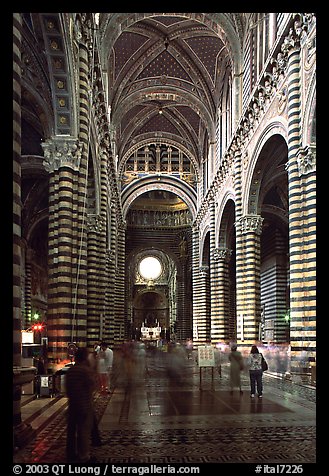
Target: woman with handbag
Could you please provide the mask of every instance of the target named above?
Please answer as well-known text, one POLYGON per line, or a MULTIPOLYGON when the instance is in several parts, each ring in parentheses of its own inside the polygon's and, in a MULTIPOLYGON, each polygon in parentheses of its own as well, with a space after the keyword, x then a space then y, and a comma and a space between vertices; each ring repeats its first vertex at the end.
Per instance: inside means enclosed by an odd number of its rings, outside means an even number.
POLYGON ((248 363, 250 379, 251 393, 250 397, 253 398, 255 397, 256 387, 257 389, 258 398, 262 398, 263 390, 263 375, 262 364, 263 356, 259 351, 256 345, 252 345, 248 359, 248 363))

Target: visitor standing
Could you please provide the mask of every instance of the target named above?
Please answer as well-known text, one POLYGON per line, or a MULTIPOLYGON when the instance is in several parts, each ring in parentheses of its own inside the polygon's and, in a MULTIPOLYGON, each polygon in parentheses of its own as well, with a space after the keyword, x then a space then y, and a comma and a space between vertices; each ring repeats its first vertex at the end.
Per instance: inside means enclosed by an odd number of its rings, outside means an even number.
POLYGON ((250 376, 251 398, 255 398, 256 388, 257 392, 259 398, 262 398, 263 390, 263 382, 262 359, 262 355, 259 351, 256 345, 252 345, 248 359, 249 374, 250 376))
POLYGON ((88 349, 84 347, 77 349, 75 356, 75 364, 66 372, 66 389, 68 400, 67 442, 66 448, 68 462, 72 462, 85 463, 90 461, 90 453, 91 433, 94 415, 93 400, 93 394, 95 387, 95 376, 89 364, 88 357, 88 349))
POLYGON ((110 377, 112 369, 113 361, 113 351, 109 348, 107 343, 102 342, 99 351, 97 355, 97 367, 100 383, 100 388, 101 392, 109 392, 110 382, 110 377))

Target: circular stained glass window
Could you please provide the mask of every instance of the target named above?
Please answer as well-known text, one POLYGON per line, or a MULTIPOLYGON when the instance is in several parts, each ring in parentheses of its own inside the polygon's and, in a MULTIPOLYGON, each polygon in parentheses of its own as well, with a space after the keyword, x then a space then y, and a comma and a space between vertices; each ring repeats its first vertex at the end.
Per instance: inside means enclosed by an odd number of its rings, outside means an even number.
POLYGON ((142 259, 139 265, 139 272, 141 276, 145 279, 151 280, 157 279, 160 275, 162 271, 162 266, 158 258, 151 256, 149 256, 142 259))

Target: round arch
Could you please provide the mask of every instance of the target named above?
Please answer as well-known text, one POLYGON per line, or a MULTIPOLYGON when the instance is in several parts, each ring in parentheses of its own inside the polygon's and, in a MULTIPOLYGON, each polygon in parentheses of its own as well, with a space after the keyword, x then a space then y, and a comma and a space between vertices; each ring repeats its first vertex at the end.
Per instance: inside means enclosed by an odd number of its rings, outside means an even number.
POLYGON ((199 169, 199 165, 193 154, 183 145, 177 141, 166 137, 164 137, 159 140, 159 137, 149 137, 137 142, 126 151, 124 155, 120 161, 119 169, 118 170, 118 174, 121 180, 122 175, 124 172, 124 167, 126 162, 129 158, 137 150, 147 145, 152 142, 157 143, 173 146, 185 153, 192 163, 194 167, 195 172, 197 181, 200 181, 199 169))
POLYGON ((133 183, 126 187, 121 196, 123 213, 123 217, 125 218, 132 202, 141 195, 146 192, 154 190, 162 190, 169 191, 175 194, 185 202, 188 207, 194 221, 196 214, 196 201, 197 199, 195 191, 190 187, 174 177, 166 177, 161 174, 155 174, 155 177, 147 177, 139 180, 135 183, 133 183))
POLYGON ((264 164, 266 160, 265 154, 263 154, 265 147, 267 147, 276 136, 281 143, 287 145, 288 138, 287 123, 282 117, 276 118, 265 128, 258 141, 254 149, 254 151, 248 165, 248 170, 245 181, 245 187, 242 199, 243 207, 243 214, 259 214, 259 196, 262 183, 262 176, 265 169, 264 164))
POLYGON ((221 246, 225 246, 226 240, 226 235, 222 236, 223 231, 226 230, 227 224, 227 220, 225 216, 227 212, 227 207, 230 202, 233 202, 233 207, 235 211, 235 193, 232 187, 232 189, 227 190, 223 198, 219 204, 219 208, 216 215, 216 227, 215 246, 217 247, 221 246), (223 220, 225 220, 226 224, 223 226, 223 220))

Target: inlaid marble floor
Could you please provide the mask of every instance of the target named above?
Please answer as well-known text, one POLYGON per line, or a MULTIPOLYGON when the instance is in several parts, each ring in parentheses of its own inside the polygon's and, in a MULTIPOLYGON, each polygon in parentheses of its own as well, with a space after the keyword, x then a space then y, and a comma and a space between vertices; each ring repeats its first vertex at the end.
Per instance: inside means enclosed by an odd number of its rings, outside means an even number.
MULTIPOLYGON (((200 371, 194 359, 185 359, 179 373, 173 374, 167 366, 164 357, 149 355, 147 359, 147 370, 145 378, 137 378, 135 373, 128 382, 118 362, 112 381, 111 393, 107 395, 95 394, 95 403, 103 445, 93 449, 93 454, 100 463, 273 463, 299 464, 316 462, 316 389, 299 385, 264 374, 264 399, 250 399, 249 378, 247 372, 242 373, 243 395, 236 391, 232 395, 229 388, 228 365, 222 365, 222 378, 215 371, 212 376, 211 369, 203 369, 200 381, 200 371)), ((36 429, 36 437, 25 447, 14 453, 14 463, 65 463, 66 414, 67 400, 65 396, 31 400, 22 407, 22 417, 36 429)))

